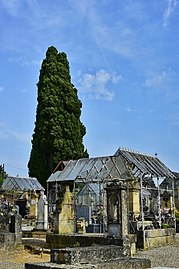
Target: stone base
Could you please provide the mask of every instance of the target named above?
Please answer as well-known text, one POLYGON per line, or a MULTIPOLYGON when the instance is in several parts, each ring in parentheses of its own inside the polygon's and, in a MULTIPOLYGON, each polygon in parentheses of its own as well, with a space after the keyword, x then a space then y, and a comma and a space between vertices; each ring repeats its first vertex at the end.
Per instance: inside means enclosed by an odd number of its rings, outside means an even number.
POLYGON ((111 261, 124 257, 123 248, 120 246, 115 246, 112 245, 108 246, 101 246, 83 247, 85 248, 79 247, 73 248, 53 249, 51 251, 51 262, 55 263, 66 264, 87 264, 92 261, 96 263, 98 262, 111 261))
POLYGON ((50 248, 52 249, 56 248, 54 249, 69 247, 76 247, 77 245, 81 247, 86 247, 96 245, 116 245, 121 246, 123 245, 123 241, 122 238, 111 238, 104 234, 84 234, 86 235, 81 234, 69 235, 55 234, 51 233, 47 233, 46 238, 47 243, 48 243, 50 248))
POLYGON ((147 249, 155 247, 162 246, 174 243, 175 242, 175 238, 176 232, 174 228, 170 228, 166 229, 155 229, 151 230, 137 231, 137 248, 143 249, 147 249))
POLYGON ((70 265, 51 263, 52 262, 46 263, 38 263, 30 264, 26 263, 25 265, 25 269, 71 269, 117 269, 142 269, 151 268, 151 261, 147 259, 139 259, 127 257, 126 258, 116 259, 118 260, 102 263, 94 263, 76 264, 70 265))

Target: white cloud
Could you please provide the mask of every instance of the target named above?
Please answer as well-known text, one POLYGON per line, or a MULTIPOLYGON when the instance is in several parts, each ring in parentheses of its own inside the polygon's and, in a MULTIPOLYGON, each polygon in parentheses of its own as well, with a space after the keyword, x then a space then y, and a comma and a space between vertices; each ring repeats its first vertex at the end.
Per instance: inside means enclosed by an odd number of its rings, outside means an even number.
POLYGON ((168 76, 166 71, 162 71, 160 74, 155 74, 155 75, 151 77, 146 79, 145 82, 145 86, 148 87, 160 87, 167 78, 167 76, 168 76))
MULTIPOLYGON (((28 144, 31 139, 31 134, 16 132, 18 131, 11 130, 1 129, 0 132, 0 139, 5 140, 11 140, 11 139, 23 142, 27 142, 28 142, 28 144)), ((0 122, 0 127, 4 127, 4 126, 3 122, 2 125, 0 122)))
POLYGON ((10 58, 9 60, 10 62, 14 62, 18 63, 22 66, 40 66, 42 62, 40 59, 39 61, 34 59, 33 61, 33 59, 29 59, 29 60, 22 56, 19 57, 14 58, 10 58))
POLYGON ((10 137, 14 138, 19 141, 25 142, 29 142, 31 139, 31 134, 24 133, 20 133, 16 131, 10 130, 8 132, 10 137))
POLYGON ((22 93, 26 93, 28 90, 25 88, 23 88, 19 91, 22 93))
MULTIPOLYGON (((24 12, 22 12, 23 5, 26 8, 30 7, 35 13, 39 15, 41 12, 40 8, 36 0, 29 0, 25 1, 19 0, 1 0, 0 3, 3 8, 12 16, 22 16, 24 12)), ((25 13, 25 16, 27 16, 29 15, 25 13)))
POLYGON ((176 73, 173 69, 169 68, 159 72, 151 73, 151 75, 145 80, 144 85, 147 88, 155 91, 156 92, 164 94, 168 97, 174 95, 178 95, 177 84, 178 86, 178 79, 176 79, 176 73))
POLYGON ((0 86, 0 92, 3 92, 4 91, 4 87, 0 86))
POLYGON ((0 131, 0 139, 3 140, 7 140, 8 138, 9 137, 7 133, 1 130, 0 131))
POLYGON ((137 112, 136 111, 136 109, 134 109, 129 106, 127 106, 124 110, 129 113, 137 112))
POLYGON ((19 9, 21 5, 22 1, 18 0, 8 0, 10 1, 5 0, 1 0, 1 4, 4 9, 11 15, 13 16, 17 16, 18 14, 19 9))
POLYGON ((166 1, 167 3, 167 7, 165 11, 164 10, 163 21, 163 26, 166 27, 168 25, 169 21, 169 20, 171 16, 174 11, 177 4, 177 0, 168 0, 166 1))
POLYGON ((119 83, 117 82, 122 79, 122 76, 121 75, 117 75, 115 72, 111 73, 110 73, 105 70, 102 69, 98 71, 97 70, 96 74, 87 74, 81 75, 81 76, 78 80, 78 87, 80 91, 86 94, 87 94, 88 97, 94 99, 102 99, 110 101, 112 100, 115 94, 114 90, 113 90, 108 87, 112 87, 112 83, 113 84, 119 83))
POLYGON ((179 118, 175 118, 177 119, 174 119, 173 124, 174 126, 179 127, 179 118))

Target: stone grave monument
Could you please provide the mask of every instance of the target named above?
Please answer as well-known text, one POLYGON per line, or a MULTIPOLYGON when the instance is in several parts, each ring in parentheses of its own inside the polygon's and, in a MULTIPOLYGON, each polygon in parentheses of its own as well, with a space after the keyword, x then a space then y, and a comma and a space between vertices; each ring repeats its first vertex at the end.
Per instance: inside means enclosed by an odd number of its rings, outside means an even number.
POLYGON ((57 203, 56 220, 54 230, 54 235, 53 233, 47 236, 47 241, 51 247, 51 261, 47 263, 30 264, 30 263, 25 264, 25 269, 36 269, 71 268, 75 269, 84 268, 84 269, 91 268, 101 269, 102 268, 110 269, 114 268, 118 269, 131 268, 150 268, 151 264, 149 259, 137 259, 130 257, 130 243, 127 236, 127 218, 126 195, 126 186, 121 182, 116 183, 113 183, 106 187, 107 206, 106 210, 108 216, 107 220, 108 234, 98 235, 93 234, 75 233, 74 200, 71 186, 66 183, 61 187, 61 193, 60 198, 57 203))
POLYGON ((0 248, 6 248, 4 249, 10 248, 14 248, 21 244, 22 242, 22 218, 18 213, 13 207, 7 206, 7 208, 2 208, 1 206, 0 215, 0 248))
POLYGON ((46 197, 46 196, 43 191, 41 191, 40 196, 38 203, 37 210, 37 224, 36 229, 39 230, 47 230, 48 228, 48 203, 46 197))

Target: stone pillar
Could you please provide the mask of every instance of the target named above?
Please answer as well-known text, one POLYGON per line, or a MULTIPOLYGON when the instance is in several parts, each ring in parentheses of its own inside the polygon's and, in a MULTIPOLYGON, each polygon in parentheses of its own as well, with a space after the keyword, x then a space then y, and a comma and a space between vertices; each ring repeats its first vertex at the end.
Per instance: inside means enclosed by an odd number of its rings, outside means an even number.
POLYGON ((127 199, 126 186, 123 186, 122 190, 121 188, 121 210, 122 214, 121 215, 122 219, 121 228, 122 236, 124 236, 128 234, 128 222, 127 213, 128 215, 127 208, 127 199))
POLYGON ((140 214, 140 187, 138 182, 134 182, 134 180, 129 186, 129 202, 128 200, 129 211, 132 215, 135 220, 140 214))
POLYGON ((37 219, 37 216, 38 212, 37 214, 38 209, 37 208, 38 200, 38 196, 36 192, 34 191, 30 196, 30 202, 29 215, 35 217, 33 218, 37 219))
POLYGON ((61 203, 59 203, 58 207, 59 207, 57 219, 58 223, 56 224, 57 226, 57 232, 60 234, 74 234, 75 232, 75 228, 74 213, 74 209, 73 196, 71 191, 70 193, 70 189, 69 185, 66 185, 64 194, 63 199, 61 203))
POLYGON ((103 232, 106 233, 108 232, 108 224, 107 209, 107 192, 105 188, 102 190, 101 196, 102 195, 103 212, 103 232))
POLYGON ((48 203, 46 198, 45 196, 44 203, 44 230, 47 230, 48 228, 48 203))
POLYGON ((116 181, 112 183, 106 187, 107 195, 107 207, 108 227, 108 232, 109 236, 123 238, 124 235, 128 234, 128 230, 127 211, 127 203, 126 196, 127 198, 126 188, 127 190, 126 184, 122 181, 117 181, 116 179, 116 181))

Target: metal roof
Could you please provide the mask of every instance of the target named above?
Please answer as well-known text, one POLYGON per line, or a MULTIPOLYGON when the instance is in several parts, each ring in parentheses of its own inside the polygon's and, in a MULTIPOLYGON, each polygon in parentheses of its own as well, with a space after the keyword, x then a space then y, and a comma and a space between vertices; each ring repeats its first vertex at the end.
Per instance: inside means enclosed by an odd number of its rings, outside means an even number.
POLYGON ((160 177, 175 178, 175 176, 173 172, 155 156, 148 155, 137 152, 122 148, 119 148, 115 154, 115 156, 121 156, 126 163, 132 172, 133 176, 138 177, 142 174, 150 175, 154 177, 160 177))
POLYGON ((66 163, 65 168, 61 171, 54 172, 48 179, 47 182, 66 181, 89 182, 95 182, 110 181, 116 179, 129 179, 130 177, 129 173, 121 157, 122 156, 109 156, 105 157, 87 158, 76 160, 71 160, 66 163))
POLYGON ((20 190, 24 191, 31 190, 44 190, 44 189, 41 185, 36 178, 34 178, 28 177, 30 178, 22 177, 18 177, 8 176, 4 181, 1 187, 4 190, 20 190))

